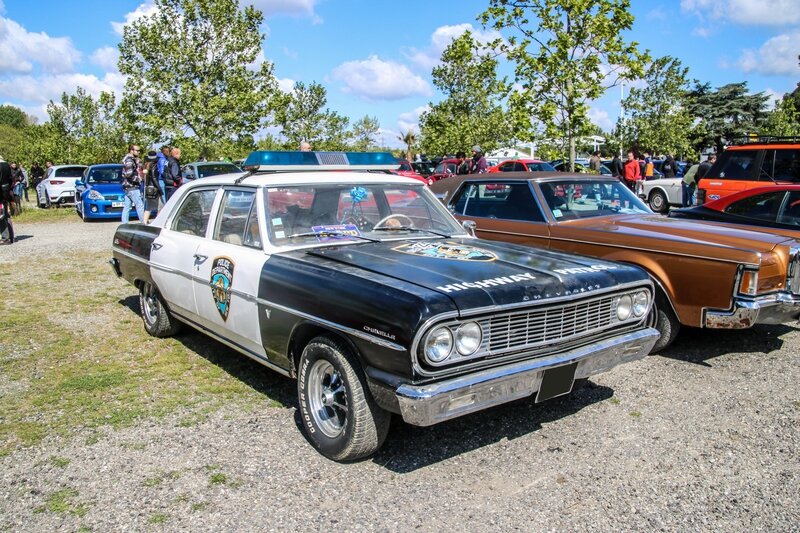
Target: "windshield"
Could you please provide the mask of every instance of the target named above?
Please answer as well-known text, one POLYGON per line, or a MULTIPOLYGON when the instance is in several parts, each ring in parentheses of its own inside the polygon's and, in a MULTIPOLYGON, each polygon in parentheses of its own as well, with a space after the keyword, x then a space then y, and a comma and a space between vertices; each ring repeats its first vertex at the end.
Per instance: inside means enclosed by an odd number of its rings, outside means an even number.
POLYGON ((621 213, 626 214, 648 214, 652 211, 632 192, 618 180, 560 180, 544 182, 540 184, 541 191, 554 218, 558 221, 574 220, 621 213))
POLYGON ((381 184, 360 185, 348 184, 323 184, 266 188, 266 199, 270 242, 277 245, 303 245, 341 241, 386 240, 401 238, 429 238, 441 235, 464 235, 463 229, 438 200, 421 185, 381 184))
POLYGON ((88 174, 87 182, 91 184, 96 183, 119 183, 123 180, 121 174, 122 166, 117 167, 97 168, 91 169, 88 174))
POLYGON ((216 163, 214 164, 209 164, 197 165, 197 170, 198 178, 210 177, 222 174, 242 172, 241 169, 232 164, 226 163, 216 163))

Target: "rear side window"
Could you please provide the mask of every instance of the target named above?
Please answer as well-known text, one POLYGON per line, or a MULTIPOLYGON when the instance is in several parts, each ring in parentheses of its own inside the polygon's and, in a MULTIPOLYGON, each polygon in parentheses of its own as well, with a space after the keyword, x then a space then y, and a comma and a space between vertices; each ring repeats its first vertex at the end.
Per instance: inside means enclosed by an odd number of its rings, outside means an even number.
POLYGON ((761 166, 760 179, 784 182, 800 182, 800 150, 788 149, 783 149, 779 150, 767 150, 765 154, 763 162, 761 166))
POLYGON ((180 208, 173 221, 172 229, 182 233, 203 237, 205 235, 216 193, 215 189, 209 190, 199 190, 189 193, 180 208))
POLYGON ((728 150, 723 152, 718 161, 706 176, 707 178, 737 180, 757 180, 756 166, 758 162, 759 150, 728 150))
POLYGON ((776 191, 752 196, 738 201, 728 206, 725 210, 726 213, 753 219, 775 221, 779 209, 786 194, 784 191, 776 191))
POLYGON ((504 220, 514 220, 534 222, 544 222, 544 218, 538 205, 534 199, 527 182, 518 183, 482 182, 468 184, 455 200, 451 207, 455 214, 470 217, 492 218, 504 220))

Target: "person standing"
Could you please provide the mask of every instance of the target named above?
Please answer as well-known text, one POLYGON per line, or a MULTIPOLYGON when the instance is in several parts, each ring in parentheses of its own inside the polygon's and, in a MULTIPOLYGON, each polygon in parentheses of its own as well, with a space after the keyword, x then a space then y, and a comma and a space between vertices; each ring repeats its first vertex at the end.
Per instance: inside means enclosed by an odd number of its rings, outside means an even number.
POLYGON ((627 160, 624 166, 624 170, 623 175, 626 183, 631 190, 636 194, 638 194, 642 178, 639 160, 636 157, 633 151, 629 151, 627 155, 627 160))
POLYGON ((611 162, 611 167, 610 169, 613 177, 623 180, 623 172, 624 172, 622 159, 619 154, 615 154, 611 162))
POLYGON ((311 151, 312 147, 311 147, 310 143, 303 139, 300 143, 299 147, 301 152, 306 152, 311 151))
POLYGON ((37 161, 32 163, 30 171, 30 176, 34 190, 35 190, 38 185, 41 181, 44 175, 44 171, 37 161))
POLYGON ((157 170, 159 187, 162 192, 162 204, 165 204, 167 199, 164 177, 167 171, 168 159, 170 152, 170 147, 166 145, 163 145, 158 153, 157 170))
POLYGON ((674 157, 670 154, 668 154, 665 159, 662 166, 662 172, 665 179, 671 179, 676 177, 676 163, 674 157))
POLYGON ((478 174, 487 173, 488 165, 479 145, 472 146, 472 152, 473 156, 469 168, 469 174, 478 174))
POLYGON ((178 147, 173 147, 167 160, 166 172, 164 175, 164 180, 166 191, 166 195, 167 201, 173 195, 175 190, 181 185, 181 180, 180 163, 181 151, 178 147))
POLYGON ((694 204, 694 198, 696 187, 695 177, 699 167, 699 164, 693 164, 691 160, 687 160, 687 169, 682 180, 682 207, 688 207, 694 204))
POLYGON ((16 162, 11 162, 11 175, 13 199, 14 201, 13 215, 19 215, 22 211, 22 203, 24 183, 24 175, 21 169, 16 162))
POLYGON ((158 211, 159 205, 159 200, 163 197, 163 192, 159 184, 158 159, 158 155, 154 150, 147 153, 145 168, 145 205, 143 223, 148 224, 151 216, 154 211, 158 211))
POLYGON ((463 151, 458 151, 456 154, 457 163, 456 170, 456 175, 464 175, 469 173, 469 162, 466 158, 466 153, 463 151))
POLYGON ((589 160, 589 167, 593 173, 600 174, 601 166, 601 159, 600 154, 602 153, 598 150, 593 153, 589 160))
POLYGON ((654 165, 653 161, 652 156, 649 152, 645 152, 644 157, 644 167, 642 172, 643 180, 652 180, 654 176, 654 165))
POLYGON ((695 176, 695 183, 699 183, 699 180, 705 177, 708 173, 711 168, 716 161, 716 154, 710 154, 707 159, 707 160, 700 164, 698 168, 697 172, 695 176))
POLYGON ((13 197, 11 175, 11 166, 0 157, 0 203, 2 203, 2 218, 0 218, 0 242, 12 244, 14 240, 13 226, 11 220, 11 205, 13 202, 13 197))
POLYGON ((140 172, 140 162, 139 158, 140 148, 134 144, 129 145, 129 151, 124 157, 122 161, 122 185, 125 196, 122 214, 122 223, 128 223, 129 221, 131 206, 135 208, 138 217, 141 222, 144 218, 144 206, 140 187, 141 183, 140 172))

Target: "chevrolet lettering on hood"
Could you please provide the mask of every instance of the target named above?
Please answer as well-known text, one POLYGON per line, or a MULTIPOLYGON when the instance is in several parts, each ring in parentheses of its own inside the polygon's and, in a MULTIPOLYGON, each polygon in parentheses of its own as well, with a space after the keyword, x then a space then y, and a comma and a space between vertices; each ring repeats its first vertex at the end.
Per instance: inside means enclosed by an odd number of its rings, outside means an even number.
POLYGON ((317 451, 334 460, 352 460, 375 453, 386 437, 392 412, 414 425, 427 426, 530 395, 540 402, 571 392, 576 382, 648 354, 659 335, 652 325, 653 286, 646 272, 636 267, 547 250, 475 239, 444 207, 422 182, 396 175, 357 171, 396 169, 394 156, 378 153, 253 152, 244 164, 249 173, 208 177, 179 188, 150 225, 122 224, 114 235, 112 267, 138 290, 144 327, 154 337, 170 336, 184 326, 196 328, 277 372, 296 379, 303 431, 317 451))

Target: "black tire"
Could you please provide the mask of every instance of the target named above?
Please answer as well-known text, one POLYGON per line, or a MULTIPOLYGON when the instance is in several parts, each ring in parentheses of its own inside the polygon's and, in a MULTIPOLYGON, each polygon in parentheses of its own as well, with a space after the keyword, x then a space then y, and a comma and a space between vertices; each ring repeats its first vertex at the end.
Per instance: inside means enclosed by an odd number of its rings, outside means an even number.
POLYGON ((322 335, 310 341, 303 350, 298 367, 298 396, 302 427, 308 439, 320 453, 335 461, 351 461, 372 455, 381 447, 387 435, 392 414, 377 406, 368 389, 362 369, 346 346, 322 335))
POLYGON ((652 210, 658 213, 665 213, 669 211, 669 203, 667 198, 663 191, 659 190, 654 190, 651 194, 649 200, 649 204, 652 210))
POLYGON ((654 345, 650 353, 654 354, 668 347, 674 341, 678 334, 681 325, 674 313, 669 303, 662 297, 657 297, 655 304, 652 308, 648 320, 649 324, 657 329, 661 335, 654 345))
POLYGON ((145 330, 151 335, 157 337, 166 337, 174 335, 180 328, 180 323, 172 316, 158 293, 152 285, 146 282, 142 282, 140 286, 139 303, 140 301, 140 311, 143 321, 145 330))

